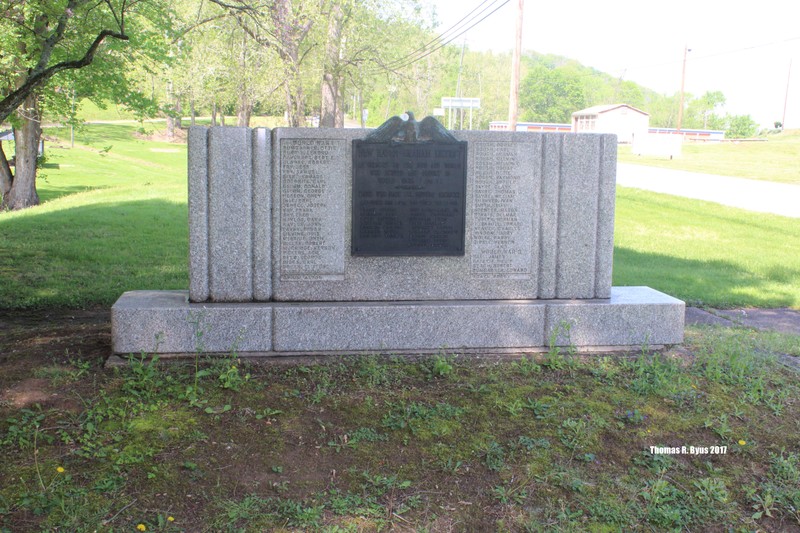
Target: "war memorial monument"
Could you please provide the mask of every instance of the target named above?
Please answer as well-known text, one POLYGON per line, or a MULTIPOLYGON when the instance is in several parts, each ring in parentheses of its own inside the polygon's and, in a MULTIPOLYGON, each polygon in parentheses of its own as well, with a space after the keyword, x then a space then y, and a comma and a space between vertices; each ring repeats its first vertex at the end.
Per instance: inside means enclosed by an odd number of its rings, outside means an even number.
POLYGON ((588 350, 677 344, 683 341, 684 302, 647 287, 612 287, 616 152, 616 136, 603 134, 447 131, 431 117, 418 122, 409 114, 391 119, 376 130, 350 129, 191 127, 188 141, 189 291, 132 291, 124 293, 112 308, 113 352, 171 354, 236 352, 241 355, 449 352, 538 352, 553 343, 588 350))

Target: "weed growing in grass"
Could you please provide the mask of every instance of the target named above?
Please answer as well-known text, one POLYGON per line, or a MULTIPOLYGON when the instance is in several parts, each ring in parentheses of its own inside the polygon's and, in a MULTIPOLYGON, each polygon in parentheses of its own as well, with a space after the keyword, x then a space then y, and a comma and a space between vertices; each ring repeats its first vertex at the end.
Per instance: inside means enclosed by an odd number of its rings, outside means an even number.
POLYGON ((132 396, 137 398, 143 403, 158 402, 161 398, 161 392, 166 386, 164 375, 158 368, 159 357, 156 355, 149 357, 143 353, 138 357, 129 358, 129 370, 124 377, 123 390, 132 396))
POLYGON ((688 377, 681 369, 677 360, 658 354, 649 354, 643 351, 635 360, 623 362, 623 367, 634 374, 630 384, 631 390, 643 396, 652 394, 667 397, 681 393, 691 388, 688 377))
POLYGON ((546 449, 550 448, 550 441, 546 438, 541 438, 535 439, 525 435, 523 435, 518 437, 517 441, 514 443, 512 443, 512 449, 523 448, 529 452, 537 448, 546 449))
POLYGON ((562 351, 560 341, 569 340, 572 325, 568 322, 561 322, 551 332, 548 339, 548 350, 541 365, 551 370, 561 370, 566 368, 572 371, 576 366, 576 362, 574 358, 576 351, 574 345, 569 344, 565 355, 562 351))
POLYGON ((674 461, 670 455, 660 454, 652 454, 649 450, 644 450, 632 457, 633 464, 644 467, 651 472, 658 475, 662 475, 669 470, 674 463, 674 461))
POLYGON ((626 410, 622 412, 617 415, 618 421, 619 419, 621 423, 621 427, 627 425, 639 425, 644 423, 647 419, 647 415, 645 415, 637 409, 633 409, 631 410, 626 410))
POLYGON ((733 434, 733 429, 729 423, 729 418, 727 414, 722 414, 717 417, 709 417, 704 422, 704 428, 710 429, 719 436, 722 440, 726 442, 730 440, 733 434))
POLYGON ((692 484, 695 488, 694 497, 694 504, 695 514, 701 519, 706 520, 716 518, 716 515, 722 511, 729 501, 730 497, 724 482, 719 479, 703 478, 698 480, 694 480, 692 484))
POLYGON ((492 488, 492 496, 502 504, 507 505, 513 503, 521 505, 524 504, 528 496, 528 491, 523 483, 514 484, 512 479, 511 481, 505 484, 496 486, 492 488))
POLYGON ((341 451, 342 448, 347 447, 352 449, 356 448, 359 443, 364 442, 373 443, 380 442, 384 442, 388 440, 388 435, 378 432, 371 428, 361 427, 348 434, 340 435, 334 438, 334 440, 328 442, 328 446, 335 448, 337 453, 341 451))
POLYGON ((437 467, 443 472, 455 475, 459 472, 464 465, 464 462, 456 459, 452 457, 447 457, 436 462, 437 467))
POLYGON ((479 452, 483 459, 485 466, 491 470, 496 472, 502 470, 506 465, 506 451, 503 446, 493 439, 490 439, 479 452))
POLYGON ((541 372, 541 366, 535 361, 533 357, 522 356, 519 360, 513 362, 512 366, 517 372, 526 377, 541 372))
POLYGON ((577 419, 573 418, 569 418, 563 421, 558 431, 559 439, 564 446, 572 452, 573 456, 576 451, 587 446, 590 442, 593 436, 593 429, 590 424, 586 419, 582 418, 577 419))
POLYGON ((414 435, 425 429, 432 433, 440 435, 448 430, 448 421, 454 421, 461 417, 465 410, 446 403, 441 403, 431 406, 417 402, 403 403, 389 403, 389 412, 382 418, 382 426, 389 429, 396 430, 408 429, 414 435))
POLYGON ((785 450, 781 450, 780 454, 770 453, 770 466, 766 480, 759 485, 751 485, 746 489, 747 497, 752 502, 752 507, 755 512, 752 516, 753 520, 758 520, 765 516, 772 518, 781 515, 789 518, 800 526, 800 454, 794 453, 786 454, 785 450))
POLYGON ((421 367, 428 380, 447 378, 453 375, 455 370, 453 364, 453 358, 440 354, 424 360, 421 364, 421 367))
POLYGON ((277 498, 263 498, 251 494, 240 501, 225 501, 220 507, 222 512, 218 516, 214 526, 221 529, 232 530, 239 530, 241 526, 252 527, 282 526, 295 527, 319 527, 324 507, 314 502, 299 502, 291 499, 277 498))
MULTIPOLYGON (((41 412, 41 406, 37 403, 33 409, 21 408, 19 417, 11 417, 6 419, 7 428, 0 435, 0 446, 15 446, 20 449, 23 450, 33 446, 41 425, 45 418, 45 414, 41 412)), ((52 443, 52 437, 46 434, 42 437, 48 439, 48 443, 52 443)))
POLYGON ((231 357, 221 361, 215 365, 218 376, 218 383, 220 388, 235 391, 239 391, 242 385, 251 379, 249 371, 243 375, 239 371, 241 361, 236 358, 236 354, 232 352, 231 357))
POLYGON ((533 413, 535 418, 541 420, 548 418, 552 415, 551 410, 552 404, 542 399, 538 399, 526 398, 525 408, 531 410, 533 413))
POLYGON ((359 382, 372 389, 391 385, 394 381, 389 365, 382 361, 375 355, 368 355, 360 358, 355 366, 355 373, 359 382))
POLYGON ((525 406, 521 399, 516 398, 512 400, 506 401, 499 401, 497 406, 502 408, 513 418, 518 417, 522 412, 525 406))

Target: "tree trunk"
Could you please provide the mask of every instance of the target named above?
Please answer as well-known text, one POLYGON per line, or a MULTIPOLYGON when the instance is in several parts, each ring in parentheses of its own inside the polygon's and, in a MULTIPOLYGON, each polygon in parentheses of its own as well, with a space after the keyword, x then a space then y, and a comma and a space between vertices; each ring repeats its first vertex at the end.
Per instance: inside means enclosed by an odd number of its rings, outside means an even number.
POLYGON ((190 98, 190 124, 193 128, 196 124, 196 113, 194 96, 192 95, 190 98))
POLYGON ((300 67, 299 43, 291 42, 286 47, 281 56, 286 65, 286 79, 284 84, 286 95, 287 108, 289 127, 304 127, 306 119, 304 105, 304 98, 300 67))
MULTIPOLYGON (((167 113, 166 121, 167 129, 166 134, 168 139, 173 139, 175 134, 175 120, 171 109, 169 109, 167 113)), ((170 105, 173 101, 173 86, 172 81, 168 81, 166 88, 167 93, 166 96, 166 100, 170 105)))
POLYGON ((13 178, 7 158, 2 146, 2 142, 0 140, 0 207, 4 206, 4 201, 9 193, 13 182, 13 178))
POLYGON ((6 198, 6 206, 11 209, 23 209, 40 203, 35 184, 37 168, 36 167, 39 143, 41 136, 41 111, 39 105, 38 95, 30 95, 18 111, 21 127, 14 129, 15 143, 15 155, 16 159, 14 176, 10 190, 6 198))
POLYGON ((342 39, 341 35, 344 15, 340 3, 332 5, 328 23, 328 34, 321 91, 320 127, 343 127, 343 105, 341 97, 341 88, 342 81, 337 68, 339 63, 342 44, 342 39))
POLYGON ((366 128, 366 123, 364 115, 363 102, 363 93, 361 87, 359 87, 358 92, 358 113, 359 117, 358 117, 360 124, 361 128, 366 128))
POLYGON ((238 127, 249 127, 251 117, 253 108, 253 105, 247 94, 244 91, 240 93, 239 102, 237 113, 238 127))
POLYGON ((298 80, 287 80, 285 85, 286 93, 288 116, 289 127, 304 127, 306 119, 305 114, 303 93, 301 84, 298 75, 298 80))
POLYGON ((217 126, 217 104, 215 100, 212 102, 211 119, 211 125, 212 127, 217 126))
POLYGON ((175 126, 178 130, 182 128, 182 102, 180 96, 176 95, 175 98, 174 111, 175 109, 175 126))

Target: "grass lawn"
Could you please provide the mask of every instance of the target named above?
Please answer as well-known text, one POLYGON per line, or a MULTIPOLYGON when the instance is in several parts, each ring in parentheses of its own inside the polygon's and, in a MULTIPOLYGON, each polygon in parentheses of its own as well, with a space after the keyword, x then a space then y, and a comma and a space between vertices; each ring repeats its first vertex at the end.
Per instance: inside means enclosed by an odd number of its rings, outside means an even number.
POLYGON ((613 283, 618 286, 647 285, 682 299, 691 304, 718 307, 800 307, 800 220, 737 209, 716 204, 627 188, 617 187, 613 283))
POLYGON ((681 156, 672 160, 661 157, 641 156, 632 155, 630 146, 621 146, 618 153, 619 161, 689 171, 787 183, 800 185, 800 130, 789 130, 780 134, 768 136, 766 142, 684 143, 681 156))
POLYGON ((76 135, 76 148, 70 149, 49 141, 46 147, 47 161, 39 177, 38 190, 44 205, 21 212, 0 213, 0 271, 4 280, 0 293, 0 308, 22 308, 51 306, 75 307, 99 304, 108 306, 124 291, 136 288, 184 288, 188 286, 187 260, 188 244, 186 185, 186 145, 137 140, 133 136, 135 126, 93 125, 76 135))

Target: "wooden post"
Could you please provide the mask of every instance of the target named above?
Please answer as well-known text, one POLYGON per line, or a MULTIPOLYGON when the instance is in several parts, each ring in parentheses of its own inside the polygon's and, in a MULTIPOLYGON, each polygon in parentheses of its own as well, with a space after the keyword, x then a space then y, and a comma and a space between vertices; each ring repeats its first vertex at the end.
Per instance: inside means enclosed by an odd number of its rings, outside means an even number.
POLYGON ((516 131, 516 127, 518 118, 518 108, 520 77, 520 67, 522 48, 522 28, 524 5, 524 0, 518 0, 515 40, 515 46, 512 58, 512 62, 511 85, 509 103, 509 123, 508 127, 509 131, 516 131))

